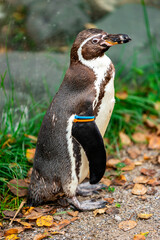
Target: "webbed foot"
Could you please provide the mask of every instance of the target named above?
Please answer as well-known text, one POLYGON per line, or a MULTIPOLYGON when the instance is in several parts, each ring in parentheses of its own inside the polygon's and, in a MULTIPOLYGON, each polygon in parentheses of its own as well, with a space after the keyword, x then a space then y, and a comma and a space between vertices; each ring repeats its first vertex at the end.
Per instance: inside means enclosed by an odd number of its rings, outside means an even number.
POLYGON ((89 182, 85 182, 80 184, 79 184, 76 191, 77 194, 83 196, 88 196, 93 194, 94 193, 98 193, 97 191, 101 189, 106 187, 106 185, 100 183, 96 184, 90 184, 89 182))
POLYGON ((103 200, 99 201, 96 201, 93 199, 80 202, 78 200, 76 197, 72 197, 71 199, 68 199, 68 201, 74 209, 76 209, 80 211, 89 211, 94 210, 100 208, 104 208, 107 202, 103 200))

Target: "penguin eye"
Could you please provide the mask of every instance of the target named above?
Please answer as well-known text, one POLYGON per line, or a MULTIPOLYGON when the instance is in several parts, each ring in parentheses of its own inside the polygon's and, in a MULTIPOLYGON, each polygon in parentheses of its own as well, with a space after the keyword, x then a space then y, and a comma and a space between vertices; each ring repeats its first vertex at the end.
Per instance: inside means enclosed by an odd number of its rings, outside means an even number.
POLYGON ((97 38, 93 38, 92 41, 93 44, 95 44, 99 42, 99 39, 97 38))

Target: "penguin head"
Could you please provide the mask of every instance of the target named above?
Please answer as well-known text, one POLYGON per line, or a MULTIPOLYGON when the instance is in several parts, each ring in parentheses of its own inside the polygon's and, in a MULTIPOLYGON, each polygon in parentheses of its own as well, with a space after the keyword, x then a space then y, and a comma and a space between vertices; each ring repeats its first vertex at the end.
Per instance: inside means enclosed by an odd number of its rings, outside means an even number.
POLYGON ((90 60, 99 57, 103 56, 106 51, 112 46, 118 44, 126 43, 130 41, 132 39, 126 34, 109 34, 100 29, 97 29, 94 28, 90 29, 84 30, 78 34, 73 44, 71 51, 71 63, 76 61, 80 61, 79 56, 81 56, 86 60, 90 60))

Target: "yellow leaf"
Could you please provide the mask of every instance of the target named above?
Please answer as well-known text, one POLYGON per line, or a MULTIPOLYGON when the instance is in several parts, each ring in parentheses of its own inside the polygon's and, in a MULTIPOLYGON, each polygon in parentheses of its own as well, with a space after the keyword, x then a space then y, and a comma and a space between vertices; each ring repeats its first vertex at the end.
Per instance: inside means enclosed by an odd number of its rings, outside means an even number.
POLYGON ((148 147, 151 149, 159 149, 160 151, 160 137, 158 136, 153 136, 149 139, 149 143, 148 147))
POLYGON ((26 152, 26 157, 29 162, 33 162, 34 157, 35 153, 35 148, 31 148, 33 149, 27 149, 26 152))
POLYGON ((144 236, 140 234, 136 234, 136 236, 135 234, 133 240, 145 240, 145 236, 144 236))
POLYGON ((123 92, 118 92, 116 93, 116 97, 122 100, 124 100, 128 97, 128 93, 125 91, 123 92))
POLYGON ((24 215, 28 215, 34 208, 35 207, 29 207, 29 208, 24 214, 24 215))
POLYGON ((138 176, 134 178, 133 181, 135 183, 140 183, 144 184, 148 182, 150 178, 147 176, 138 176))
POLYGON ((43 233, 40 233, 34 236, 33 240, 40 240, 47 237, 48 235, 49 237, 49 233, 47 232, 43 233))
POLYGON ((15 240, 20 238, 16 236, 18 235, 17 234, 12 234, 8 236, 4 239, 7 240, 15 240))
POLYGON ((17 228, 12 228, 4 230, 4 236, 7 236, 19 233, 25 230, 23 229, 25 228, 19 227, 15 227, 17 228))
POLYGON ((138 218, 143 219, 147 219, 152 218, 150 217, 154 214, 139 213, 141 214, 138 214, 138 218))
POLYGON ((104 214, 105 213, 107 208, 103 208, 101 209, 97 209, 93 211, 94 217, 98 214, 104 214))
POLYGON ((31 141, 31 142, 36 143, 37 141, 37 137, 30 135, 24 134, 24 136, 32 140, 31 141))
POLYGON ((45 226, 49 227, 53 225, 53 216, 49 215, 44 215, 46 216, 43 216, 37 219, 36 222, 37 226, 42 227, 40 226, 45 226))

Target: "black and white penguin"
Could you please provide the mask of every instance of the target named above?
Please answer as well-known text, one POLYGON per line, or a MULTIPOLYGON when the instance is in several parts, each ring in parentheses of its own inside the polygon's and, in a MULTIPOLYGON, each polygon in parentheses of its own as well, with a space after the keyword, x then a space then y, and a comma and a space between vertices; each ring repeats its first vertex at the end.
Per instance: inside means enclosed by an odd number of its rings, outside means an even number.
POLYGON ((80 210, 91 210, 97 208, 103 207, 105 202, 101 201, 95 202, 91 201, 79 202, 76 197, 76 193, 78 186, 87 176, 89 171, 90 179, 90 184, 95 184, 99 182, 104 174, 106 166, 106 154, 103 141, 103 137, 110 119, 115 104, 114 93, 114 83, 115 69, 110 59, 104 54, 110 47, 117 44, 128 43, 131 39, 125 34, 109 34, 99 29, 88 29, 79 33, 71 49, 70 64, 63 81, 58 91, 48 109, 42 123, 38 138, 32 173, 30 186, 29 186, 27 203, 31 206, 36 206, 44 202, 53 200, 56 193, 63 191, 67 197, 70 203, 80 210))

